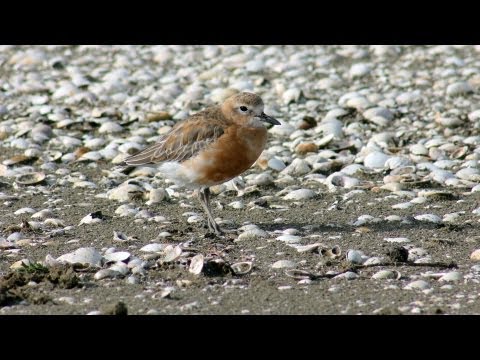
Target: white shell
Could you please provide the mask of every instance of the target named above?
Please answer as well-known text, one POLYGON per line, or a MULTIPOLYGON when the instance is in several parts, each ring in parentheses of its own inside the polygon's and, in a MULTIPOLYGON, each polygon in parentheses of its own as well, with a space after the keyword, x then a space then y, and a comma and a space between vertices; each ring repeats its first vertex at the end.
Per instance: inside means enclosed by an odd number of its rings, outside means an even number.
POLYGON ((113 252, 111 253, 107 254, 103 257, 108 261, 113 262, 120 262, 128 260, 128 258, 132 255, 128 252, 113 252))
POLYGON ((424 290, 430 288, 430 284, 427 282, 423 280, 418 280, 411 282, 404 287, 404 289, 409 290, 424 290))
POLYGON ((261 238, 265 238, 268 237, 268 233, 258 228, 255 228, 248 230, 239 235, 236 241, 253 240, 261 238))
POLYGON ((189 268, 189 272, 195 274, 195 275, 199 275, 202 271, 204 264, 204 257, 202 254, 198 254, 191 259, 191 262, 189 268))
POLYGON ((165 255, 162 261, 169 262, 176 260, 176 259, 181 256, 182 252, 182 251, 181 247, 177 245, 178 246, 173 247, 172 245, 169 245, 163 250, 165 255))
POLYGON ((95 273, 94 278, 94 279, 99 280, 106 278, 114 278, 118 277, 122 275, 120 272, 110 269, 102 269, 95 273))
POLYGON ((300 189, 289 192, 286 196, 285 194, 284 198, 286 200, 293 200, 297 201, 301 200, 305 200, 313 198, 316 194, 313 190, 307 189, 300 189))
POLYGON ((246 274, 251 271, 253 267, 253 263, 248 261, 243 261, 245 262, 241 262, 235 263, 231 265, 231 269, 235 275, 242 275, 246 274))
POLYGON ((147 245, 146 245, 141 248, 140 251, 149 252, 161 252, 168 246, 165 244, 156 243, 152 243, 147 245))
POLYGON ((287 268, 285 269, 291 268, 295 268, 297 264, 293 261, 287 260, 280 260, 278 261, 277 261, 271 265, 271 268, 276 269, 282 269, 287 268))
POLYGON ((57 261, 71 263, 78 263, 91 265, 100 267, 102 265, 103 257, 96 249, 88 247, 89 248, 80 248, 71 253, 64 254, 56 259, 57 261))
POLYGON ((401 275, 398 271, 386 270, 381 270, 372 275, 372 279, 396 279, 398 280, 401 276, 401 275))
POLYGON ((463 279, 463 275, 460 272, 454 271, 450 272, 449 272, 440 277, 438 281, 443 282, 452 282, 459 281, 463 279))

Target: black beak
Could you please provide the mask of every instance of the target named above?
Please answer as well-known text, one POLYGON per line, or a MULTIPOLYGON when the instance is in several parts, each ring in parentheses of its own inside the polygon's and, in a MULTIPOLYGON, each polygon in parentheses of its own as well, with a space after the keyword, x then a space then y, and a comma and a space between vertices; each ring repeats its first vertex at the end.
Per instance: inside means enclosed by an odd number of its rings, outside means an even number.
POLYGON ((265 122, 269 123, 273 125, 281 125, 281 123, 273 117, 269 116, 262 112, 261 116, 260 114, 260 119, 265 122))

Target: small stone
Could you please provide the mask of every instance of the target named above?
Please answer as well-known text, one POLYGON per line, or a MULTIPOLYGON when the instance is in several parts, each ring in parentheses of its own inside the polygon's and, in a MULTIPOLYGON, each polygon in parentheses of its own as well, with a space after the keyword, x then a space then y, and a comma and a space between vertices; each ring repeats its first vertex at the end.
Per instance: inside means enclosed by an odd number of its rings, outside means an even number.
POLYGON ((128 315, 128 311, 127 306, 122 302, 120 301, 112 305, 109 305, 105 306, 103 311, 102 312, 103 315, 128 315))
POLYGON ((304 155, 308 153, 316 153, 318 150, 318 146, 314 143, 301 143, 297 145, 295 149, 295 152, 300 155, 304 155))
POLYGON ((286 167, 285 163, 279 159, 274 157, 268 161, 268 167, 269 167, 274 170, 279 172, 285 169, 286 167))

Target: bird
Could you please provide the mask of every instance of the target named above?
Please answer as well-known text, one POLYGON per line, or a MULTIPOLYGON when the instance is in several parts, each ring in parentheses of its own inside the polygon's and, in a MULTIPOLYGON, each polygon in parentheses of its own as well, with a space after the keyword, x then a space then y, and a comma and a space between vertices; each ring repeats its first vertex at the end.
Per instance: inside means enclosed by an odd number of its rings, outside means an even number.
POLYGON ((240 175, 252 166, 261 154, 267 144, 267 129, 264 124, 281 125, 279 121, 264 113, 264 104, 260 96, 254 93, 246 92, 241 92, 227 98, 222 104, 211 106, 190 116, 174 125, 170 131, 164 135, 155 143, 137 153, 126 158, 123 162, 122 166, 156 166, 159 173, 179 185, 196 191, 200 203, 207 216, 207 223, 209 230, 217 236, 222 236, 224 232, 215 221, 210 206, 210 187, 230 180, 240 175))

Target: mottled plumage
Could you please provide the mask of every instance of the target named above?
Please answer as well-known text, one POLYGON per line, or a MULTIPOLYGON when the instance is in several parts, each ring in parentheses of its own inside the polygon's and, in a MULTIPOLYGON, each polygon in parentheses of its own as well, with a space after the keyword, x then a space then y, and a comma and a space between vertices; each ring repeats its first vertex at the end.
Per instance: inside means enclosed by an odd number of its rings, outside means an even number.
POLYGON ((217 234, 222 233, 212 216, 209 206, 209 187, 229 180, 239 175, 249 168, 258 158, 265 147, 267 136, 267 132, 262 122, 268 122, 274 125, 281 123, 263 113, 263 102, 258 95, 244 92, 230 97, 221 105, 211 107, 197 113, 178 123, 164 136, 157 142, 136 154, 125 159, 124 164, 134 166, 158 164, 159 171, 177 183, 186 187, 199 189, 199 199, 207 214, 209 228, 217 234))

